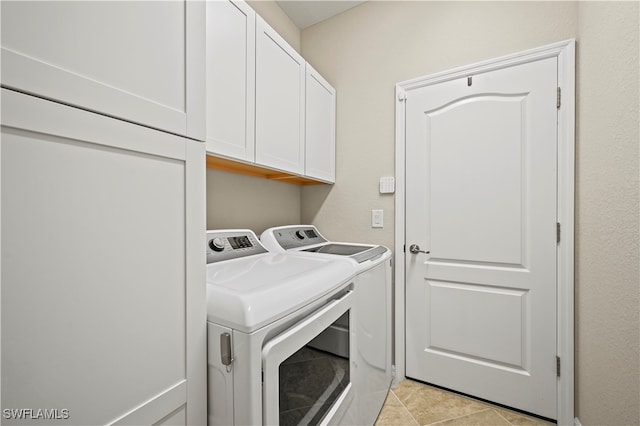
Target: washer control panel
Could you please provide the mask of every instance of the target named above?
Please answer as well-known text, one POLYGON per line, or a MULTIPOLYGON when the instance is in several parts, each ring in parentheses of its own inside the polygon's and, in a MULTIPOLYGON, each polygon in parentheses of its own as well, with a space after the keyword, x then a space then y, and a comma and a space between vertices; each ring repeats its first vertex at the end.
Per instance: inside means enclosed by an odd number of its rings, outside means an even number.
POLYGON ((311 225, 306 226, 294 226, 278 228, 273 230, 273 236, 278 244, 285 250, 309 246, 327 242, 325 238, 320 235, 316 228, 311 225))
POLYGON ((254 255, 268 252, 261 244, 256 236, 251 230, 239 229, 241 230, 211 230, 206 232, 207 248, 206 246, 207 260, 207 264, 227 260, 254 255))

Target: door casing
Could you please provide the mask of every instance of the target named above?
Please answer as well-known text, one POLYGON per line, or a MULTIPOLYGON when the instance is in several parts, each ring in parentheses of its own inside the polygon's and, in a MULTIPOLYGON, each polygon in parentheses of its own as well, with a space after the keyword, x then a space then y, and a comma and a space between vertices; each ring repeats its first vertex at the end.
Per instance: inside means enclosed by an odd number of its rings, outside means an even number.
POLYGON ((557 215, 561 228, 560 241, 557 248, 558 267, 557 272, 557 349, 561 362, 557 386, 558 425, 574 425, 574 203, 575 183, 574 179, 575 159, 575 39, 560 42, 406 81, 396 84, 395 165, 396 174, 395 221, 395 362, 394 383, 405 378, 405 278, 404 261, 406 240, 405 229, 405 181, 406 177, 405 158, 405 105, 406 93, 419 88, 471 75, 552 57, 557 57, 560 100, 557 129, 558 135, 558 196, 557 215))

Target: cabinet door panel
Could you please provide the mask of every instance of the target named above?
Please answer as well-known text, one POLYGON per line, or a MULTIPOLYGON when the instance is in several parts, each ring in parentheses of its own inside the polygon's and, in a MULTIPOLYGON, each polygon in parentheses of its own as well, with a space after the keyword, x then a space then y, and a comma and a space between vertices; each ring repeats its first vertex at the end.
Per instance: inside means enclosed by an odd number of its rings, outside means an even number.
POLYGON ((254 162, 255 84, 255 13, 245 2, 225 1, 207 2, 207 24, 206 101, 207 111, 206 116, 207 152, 247 161, 254 162))
POLYGON ((305 63, 301 56, 292 48, 270 27, 258 16, 256 34, 256 163, 270 167, 298 174, 304 174, 304 92, 305 63))
POLYGON ((195 424, 205 420, 204 385, 196 378, 207 373, 188 359, 204 363, 204 334, 206 307, 192 300, 196 297, 204 299, 204 259, 199 267, 186 257, 194 245, 204 241, 204 216, 193 208, 192 186, 201 187, 190 170, 203 165, 190 159, 190 146, 204 144, 3 89, 1 154, 2 366, 3 407, 66 408, 70 417, 60 424, 100 424, 116 421, 150 424, 159 421, 186 404, 187 414, 195 424), (202 237, 193 238, 194 221, 202 231, 202 237))
POLYGON ((335 182, 335 135, 336 93, 332 86, 308 64, 306 64, 306 80, 305 155, 305 175, 317 179, 332 183, 335 182))
POLYGON ((198 2, 151 1, 147 2, 119 2, 97 1, 87 2, 45 1, 39 2, 7 1, 2 3, 2 82, 5 86, 149 126, 198 139, 204 139, 203 106, 204 28, 203 5, 198 2))

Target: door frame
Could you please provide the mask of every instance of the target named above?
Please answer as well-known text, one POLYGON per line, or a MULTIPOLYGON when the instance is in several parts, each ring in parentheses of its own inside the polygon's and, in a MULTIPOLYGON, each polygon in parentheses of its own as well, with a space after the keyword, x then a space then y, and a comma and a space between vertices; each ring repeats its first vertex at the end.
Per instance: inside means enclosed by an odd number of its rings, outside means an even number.
POLYGON ((559 425, 574 425, 574 205, 575 183, 574 179, 575 159, 575 39, 570 39, 537 48, 397 83, 395 90, 396 120, 395 125, 395 171, 396 186, 395 209, 395 313, 395 360, 394 383, 404 379, 406 374, 405 355, 406 344, 405 325, 405 214, 405 181, 406 177, 405 158, 405 105, 406 93, 424 87, 463 77, 548 58, 556 57, 558 61, 558 83, 561 95, 561 104, 558 110, 558 148, 557 215, 561 228, 561 237, 557 249, 557 354, 561 360, 561 374, 557 381, 557 409, 559 425))

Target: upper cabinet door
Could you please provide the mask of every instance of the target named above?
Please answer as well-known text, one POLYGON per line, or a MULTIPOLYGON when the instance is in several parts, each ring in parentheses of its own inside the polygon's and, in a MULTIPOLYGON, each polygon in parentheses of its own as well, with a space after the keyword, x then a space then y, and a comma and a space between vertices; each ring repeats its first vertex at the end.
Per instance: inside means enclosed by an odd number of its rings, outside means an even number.
POLYGON ((257 17, 256 32, 256 163, 266 166, 299 174, 304 174, 304 138, 305 128, 304 119, 305 97, 305 60, 259 17, 257 17))
POLYGON ((180 1, 142 1, 138 2, 100 1, 46 1, 40 2, 2 1, 2 82, 3 86, 140 124, 204 141, 204 63, 205 19, 204 2, 180 1))
POLYGON ((307 63, 306 68, 306 131, 305 138, 306 142, 305 151, 305 176, 331 183, 335 182, 335 153, 336 93, 334 88, 318 73, 307 63))
POLYGON ((255 130, 255 23, 256 15, 252 8, 242 1, 225 1, 207 1, 206 23, 206 143, 208 152, 246 161, 254 162, 255 130))

